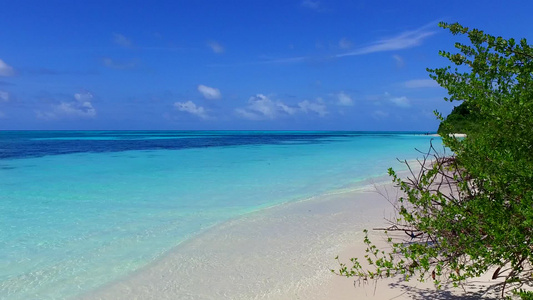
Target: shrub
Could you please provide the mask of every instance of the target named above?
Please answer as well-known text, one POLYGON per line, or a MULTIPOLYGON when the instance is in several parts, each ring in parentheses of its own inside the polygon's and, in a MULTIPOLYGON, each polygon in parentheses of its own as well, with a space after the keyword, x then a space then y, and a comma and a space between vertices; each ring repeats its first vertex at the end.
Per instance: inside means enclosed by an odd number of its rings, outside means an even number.
MULTIPOLYGON (((493 279, 502 278, 502 297, 506 290, 517 290, 532 281, 533 245, 533 51, 525 39, 518 41, 491 36, 480 30, 467 28, 458 24, 439 23, 440 27, 447 29, 454 35, 467 35, 471 44, 455 43, 458 53, 440 51, 440 55, 448 59, 454 67, 428 69, 430 76, 449 92, 446 101, 463 101, 464 107, 459 106, 457 110, 468 108, 468 114, 474 112, 475 125, 465 129, 468 136, 462 140, 443 135, 443 143, 453 151, 453 156, 440 156, 433 148, 420 163, 420 171, 406 180, 398 177, 393 170, 388 170, 393 180, 405 194, 397 200, 398 219, 393 220, 387 231, 403 231, 411 237, 406 241, 389 238, 392 251, 380 251, 367 237, 368 253, 365 257, 370 264, 370 268, 363 268, 356 257, 352 259, 353 265, 341 264, 338 274, 366 279, 373 279, 403 274, 407 280, 414 276, 420 280, 431 278, 439 288, 443 282, 451 282, 456 285, 469 278, 476 277, 491 270, 493 279)), ((443 130, 458 130, 449 122, 443 121, 443 130)), ((522 291, 523 297, 527 297, 528 293, 522 291)))

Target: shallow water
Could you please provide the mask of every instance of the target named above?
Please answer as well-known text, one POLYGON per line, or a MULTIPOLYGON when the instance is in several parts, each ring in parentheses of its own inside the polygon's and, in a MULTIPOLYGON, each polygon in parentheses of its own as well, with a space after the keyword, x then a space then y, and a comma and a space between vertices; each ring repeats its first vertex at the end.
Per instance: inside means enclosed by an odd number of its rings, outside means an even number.
MULTIPOLYGON (((0 132, 0 218, 3 222, 0 237, 0 296, 9 299, 51 299, 75 296, 124 276, 146 265, 173 247, 212 226, 247 213, 278 204, 302 199, 354 185, 367 178, 384 175, 388 167, 402 168, 395 158, 410 159, 422 156, 414 149, 427 150, 433 137, 401 133, 321 132, 181 132, 170 131, 148 132, 82 132, 63 131, 59 132, 0 132)), ((435 142, 439 148, 440 139, 435 142)))

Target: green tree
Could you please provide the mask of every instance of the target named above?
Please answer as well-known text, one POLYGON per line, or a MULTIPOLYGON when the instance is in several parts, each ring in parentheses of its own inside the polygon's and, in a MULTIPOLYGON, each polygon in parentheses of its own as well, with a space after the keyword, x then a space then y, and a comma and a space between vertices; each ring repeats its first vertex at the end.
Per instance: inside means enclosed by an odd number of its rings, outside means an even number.
MULTIPOLYGON (((471 44, 455 43, 458 53, 440 51, 440 55, 448 59, 453 66, 428 70, 432 78, 448 91, 447 101, 463 101, 466 108, 475 113, 475 125, 467 129, 467 137, 459 140, 444 134, 443 143, 453 151, 453 156, 441 156, 432 148, 420 164, 421 172, 412 172, 410 179, 399 178, 392 169, 388 171, 404 194, 395 205, 399 216, 388 229, 388 235, 392 231, 405 231, 412 238, 407 242, 389 238, 392 250, 388 252, 379 250, 367 237, 368 253, 365 257, 370 264, 370 268, 363 268, 356 257, 352 259, 353 265, 340 264, 340 270, 334 272, 347 276, 354 276, 365 279, 374 279, 402 274, 409 278, 415 276, 421 280, 432 278, 438 287, 446 280, 456 284, 490 271, 494 279, 502 277, 502 297, 506 291, 518 290, 524 284, 530 284, 533 279, 533 66, 533 50, 524 39, 517 41, 489 35, 480 30, 467 28, 457 24, 439 23, 440 27, 447 29, 454 35, 466 35, 471 44)), ((527 293, 522 293, 521 297, 527 297, 527 293)))
POLYGON ((437 132, 442 136, 451 134, 456 133, 464 133, 466 134, 479 129, 482 124, 481 116, 477 110, 468 107, 468 102, 464 102, 459 105, 455 107, 449 115, 440 124, 437 132))

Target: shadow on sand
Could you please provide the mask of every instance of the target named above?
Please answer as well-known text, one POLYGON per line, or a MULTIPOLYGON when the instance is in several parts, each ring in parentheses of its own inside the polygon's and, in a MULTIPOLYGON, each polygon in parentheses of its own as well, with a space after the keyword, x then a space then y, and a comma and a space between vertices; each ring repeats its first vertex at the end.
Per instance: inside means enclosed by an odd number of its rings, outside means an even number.
POLYGON ((418 287, 407 284, 401 279, 394 283, 389 283, 388 286, 392 289, 402 290, 403 294, 390 299, 404 298, 406 297, 410 299, 420 300, 424 299, 451 300, 470 300, 479 299, 486 300, 501 299, 501 286, 497 284, 490 284, 486 282, 479 282, 475 281, 465 284, 461 287, 457 288, 453 288, 452 285, 445 285, 439 291, 434 287, 418 287))

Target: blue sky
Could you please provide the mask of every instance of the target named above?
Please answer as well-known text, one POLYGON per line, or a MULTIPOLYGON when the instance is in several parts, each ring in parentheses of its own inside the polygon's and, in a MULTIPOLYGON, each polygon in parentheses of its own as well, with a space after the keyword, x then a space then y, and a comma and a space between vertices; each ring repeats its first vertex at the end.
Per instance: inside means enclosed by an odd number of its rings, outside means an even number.
POLYGON ((455 22, 508 38, 533 38, 530 13, 533 9, 533 1, 410 1, 242 0, 136 1, 100 0, 40 1, 1 1, 0 15, 0 129, 177 129, 310 130, 408 130, 435 131, 438 125, 432 112, 435 108, 446 115, 454 105, 443 101, 447 92, 429 79, 426 68, 447 66, 448 62, 437 55, 439 50, 453 51, 454 42, 465 40, 437 27, 438 21, 455 22))

